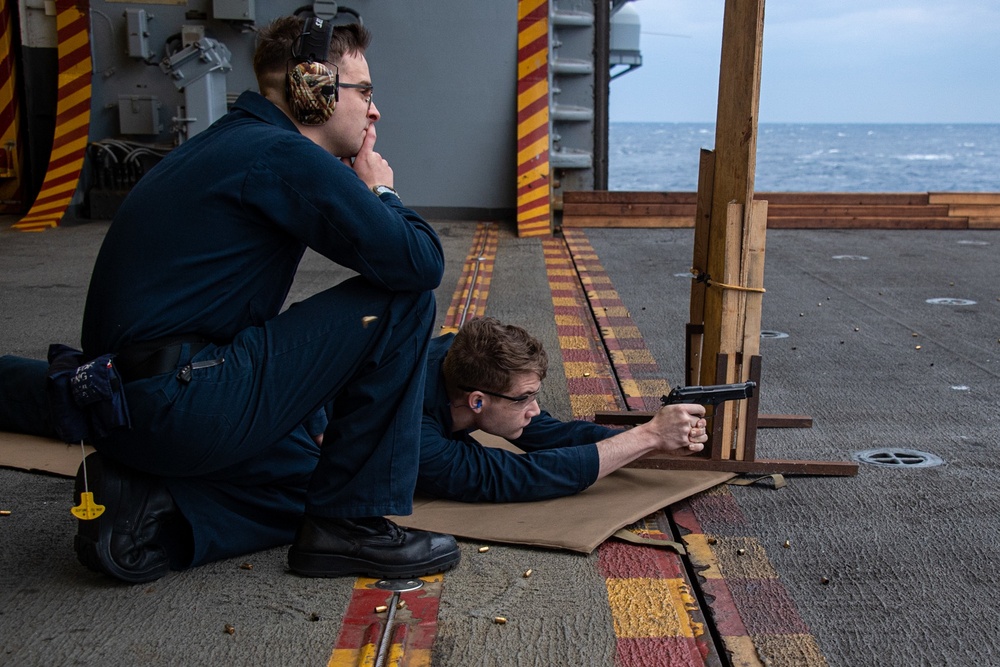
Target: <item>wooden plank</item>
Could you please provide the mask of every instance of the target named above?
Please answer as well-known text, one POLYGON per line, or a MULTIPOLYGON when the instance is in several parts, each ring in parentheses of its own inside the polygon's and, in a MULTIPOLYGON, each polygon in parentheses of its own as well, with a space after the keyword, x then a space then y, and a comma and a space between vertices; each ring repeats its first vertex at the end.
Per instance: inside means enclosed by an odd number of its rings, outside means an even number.
POLYGON ((754 197, 767 200, 771 206, 788 204, 801 205, 890 205, 896 206, 909 205, 926 205, 930 203, 928 193, 844 193, 822 192, 757 192, 754 197))
MULTIPOLYGON (((615 426, 633 426, 649 421, 655 413, 650 411, 630 411, 626 412, 610 411, 599 411, 594 414, 594 423, 615 426)), ((782 414, 758 414, 757 421, 757 428, 811 428, 813 424, 813 417, 806 415, 782 414)))
MULTIPOLYGON (((908 193, 850 192, 792 192, 768 191, 755 193, 753 198, 768 200, 771 207, 788 205, 863 206, 916 206, 979 205, 1000 206, 1000 193, 908 193)), ((697 204, 697 193, 689 191, 622 191, 582 190, 564 192, 562 198, 568 204, 613 203, 656 204, 697 204)))
POLYGON ((1000 205, 983 205, 961 204, 949 205, 949 215, 961 217, 1000 217, 1000 205))
MULTIPOLYGON (((569 216, 682 216, 694 217, 697 207, 693 204, 672 204, 615 202, 597 203, 589 202, 585 203, 563 204, 564 217, 569 216)), ((947 207, 944 207, 943 215, 947 215, 947 207)))
POLYGON ((969 217, 968 224, 969 229, 1000 229, 1000 218, 977 218, 969 217))
POLYGON ((813 417, 806 415, 768 414, 766 415, 758 415, 758 428, 811 428, 813 424, 813 417))
POLYGON ((732 459, 728 460, 713 460, 698 456, 690 456, 682 458, 642 458, 627 464, 625 468, 672 470, 706 470, 745 473, 770 474, 786 474, 852 476, 858 473, 858 464, 854 462, 836 461, 783 460, 779 459, 744 461, 732 459))
MULTIPOLYGON (((865 217, 861 218, 809 218, 774 216, 769 216, 767 226, 772 229, 962 229, 970 228, 995 229, 999 218, 978 218, 943 217, 921 218, 912 217, 892 218, 865 217)), ((661 228, 689 228, 696 227, 695 217, 593 217, 571 216, 563 219, 563 228, 644 228, 648 229, 661 228)))
MULTIPOLYGON (((702 149, 700 153, 699 166, 699 186, 695 217, 695 231, 692 256, 692 267, 697 272, 707 271, 709 252, 709 246, 715 162, 715 155, 713 151, 702 149)), ((695 281, 692 286, 689 323, 699 325, 704 322, 704 298, 706 285, 695 281)))
POLYGON ((968 227, 968 218, 946 217, 919 218, 915 217, 895 218, 802 218, 768 217, 768 227, 774 229, 964 229, 968 227))
POLYGON ((961 193, 951 192, 947 193, 937 192, 930 192, 928 195, 930 203, 935 204, 966 204, 989 205, 1000 205, 1000 193, 961 193))
MULTIPOLYGON (((738 256, 738 246, 742 237, 742 216, 730 216, 730 203, 745 207, 752 201, 754 193, 764 8, 764 0, 727 0, 724 9, 722 45, 715 144, 715 161, 707 272, 714 280, 726 282, 728 248, 735 242, 738 256)), ((725 291, 710 288, 706 291, 701 379, 716 378, 717 353, 722 351, 723 300, 725 291)))
MULTIPOLYGON (((744 256, 741 274, 741 286, 752 289, 763 289, 766 228, 768 205, 767 200, 757 200, 751 203, 751 214, 747 222, 747 232, 744 239, 744 256)), ((741 292, 743 316, 742 340, 740 346, 740 352, 744 361, 741 371, 740 381, 751 381, 751 360, 759 356, 762 302, 763 292, 741 292)), ((746 447, 748 435, 748 428, 756 428, 755 417, 748 423, 748 413, 751 407, 755 410, 757 404, 755 400, 752 406, 747 403, 740 406, 735 442, 735 459, 746 459, 746 447)), ((752 443, 748 459, 753 459, 752 443)))
POLYGON ((690 228, 694 226, 694 216, 680 217, 646 216, 609 217, 603 216, 564 216, 561 227, 568 228, 690 228))
POLYGON ((696 204, 696 193, 692 192, 630 191, 583 190, 579 191, 569 191, 562 193, 565 204, 616 203, 657 204, 696 204))
POLYGON ((949 213, 949 205, 833 205, 775 204, 768 199, 769 205, 769 216, 778 217, 804 217, 808 218, 819 217, 841 218, 862 217, 947 217, 949 213))

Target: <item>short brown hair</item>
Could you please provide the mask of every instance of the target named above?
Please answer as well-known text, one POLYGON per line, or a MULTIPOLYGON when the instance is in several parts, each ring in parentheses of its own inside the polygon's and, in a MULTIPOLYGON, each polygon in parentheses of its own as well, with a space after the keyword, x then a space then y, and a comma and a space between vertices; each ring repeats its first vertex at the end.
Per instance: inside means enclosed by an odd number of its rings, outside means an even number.
MULTIPOLYGON (((293 48, 301 38, 305 19, 295 16, 286 16, 277 19, 258 31, 256 48, 253 58, 253 67, 262 95, 269 91, 283 91, 289 63, 293 58, 292 54, 293 48)), ((371 33, 359 24, 335 25, 331 41, 328 59, 331 64, 338 65, 345 54, 364 54, 371 41, 371 33)))
POLYGON ((510 390, 515 375, 528 372, 535 373, 541 381, 546 376, 548 361, 546 353, 541 342, 522 328, 515 325, 505 325, 493 317, 481 317, 466 322, 456 335, 443 362, 443 371, 449 391, 455 392, 465 386, 500 393, 510 390))

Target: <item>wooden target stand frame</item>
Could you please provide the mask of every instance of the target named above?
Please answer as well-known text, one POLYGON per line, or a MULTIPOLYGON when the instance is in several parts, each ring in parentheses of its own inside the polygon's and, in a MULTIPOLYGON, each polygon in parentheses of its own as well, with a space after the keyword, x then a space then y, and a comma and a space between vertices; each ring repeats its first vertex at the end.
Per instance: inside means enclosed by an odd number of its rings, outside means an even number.
MULTIPOLYGON (((709 443, 701 454, 681 457, 639 459, 626 467, 680 470, 691 469, 766 474, 857 475, 858 463, 756 459, 756 432, 761 427, 812 427, 812 418, 803 415, 758 415, 761 363, 759 351, 767 202, 754 199, 754 179, 764 11, 764 0, 725 0, 715 151, 702 150, 700 162, 693 257, 690 322, 686 329, 685 378, 687 385, 729 384, 751 380, 758 384, 753 397, 706 408, 711 423, 709 443)), ((595 421, 608 424, 632 425, 648 421, 653 413, 597 413, 595 421)))

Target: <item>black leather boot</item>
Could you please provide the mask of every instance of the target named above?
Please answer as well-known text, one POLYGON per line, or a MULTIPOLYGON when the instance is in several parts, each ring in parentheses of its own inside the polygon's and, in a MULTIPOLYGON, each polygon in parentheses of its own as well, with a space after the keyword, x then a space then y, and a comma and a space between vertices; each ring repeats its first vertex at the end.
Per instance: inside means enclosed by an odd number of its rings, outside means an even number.
MULTIPOLYGON (((170 563, 167 552, 157 539, 161 527, 178 516, 176 505, 162 482, 154 477, 130 469, 96 452, 86 458, 87 485, 94 498, 94 503, 105 506, 105 511, 96 519, 80 520, 74 545, 79 561, 89 568, 129 583, 149 582, 161 577, 169 571, 170 563)), ((83 465, 76 476, 75 498, 78 505, 84 488, 83 465)))
POLYGON ((361 575, 379 578, 409 578, 445 571, 454 567, 460 560, 460 551, 453 536, 401 527, 385 518, 340 519, 305 516, 288 554, 289 567, 292 571, 304 576, 329 577, 361 575))

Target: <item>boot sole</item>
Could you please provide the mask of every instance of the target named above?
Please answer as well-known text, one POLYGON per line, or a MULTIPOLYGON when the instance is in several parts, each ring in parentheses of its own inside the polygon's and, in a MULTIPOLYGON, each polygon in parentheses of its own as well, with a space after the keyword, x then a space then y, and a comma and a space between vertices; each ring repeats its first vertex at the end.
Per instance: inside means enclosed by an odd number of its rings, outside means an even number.
MULTIPOLYGON (((94 500, 105 502, 106 512, 96 519, 88 520, 78 520, 78 532, 74 539, 74 549, 80 562, 89 569, 129 583, 144 583, 161 578, 169 571, 169 563, 165 562, 158 566, 141 571, 134 571, 121 568, 115 561, 110 552, 110 544, 115 521, 113 509, 118 506, 122 493, 120 480, 113 475, 109 476, 104 472, 108 465, 101 457, 92 455, 86 460, 90 490, 98 489, 101 497, 94 500)), ((80 503, 81 488, 75 488, 75 502, 80 503)))
POLYGON ((442 555, 424 562, 395 565, 387 565, 367 560, 341 555, 301 552, 293 548, 289 552, 288 557, 289 569, 302 576, 331 578, 345 576, 366 576, 379 579, 402 578, 413 578, 448 571, 457 565, 461 557, 460 551, 442 555))

